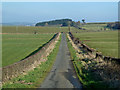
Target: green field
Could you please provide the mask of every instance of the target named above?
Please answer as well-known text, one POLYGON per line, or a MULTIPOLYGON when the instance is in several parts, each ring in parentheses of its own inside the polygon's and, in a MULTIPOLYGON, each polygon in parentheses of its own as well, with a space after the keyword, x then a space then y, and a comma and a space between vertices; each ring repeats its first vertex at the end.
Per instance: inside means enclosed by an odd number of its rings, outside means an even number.
POLYGON ((103 23, 105 24, 96 24, 92 23, 94 24, 90 23, 92 24, 86 24, 81 27, 89 31, 106 31, 111 30, 105 26, 107 26, 107 24, 103 23))
MULTIPOLYGON (((27 56, 34 51, 39 47, 46 43, 54 34, 52 33, 63 32, 68 32, 68 27, 39 27, 21 26, 3 26, 2 29, 2 49, 2 58, 3 64, 1 65, 6 66, 12 64, 18 61, 19 61, 27 56), (34 34, 34 32, 37 32, 37 34, 34 34)), ((77 29, 73 27, 71 27, 71 32, 76 36, 74 37, 79 37, 81 41, 91 47, 103 53, 104 55, 109 56, 118 57, 118 32, 116 31, 112 31, 108 30, 104 31, 97 31, 105 27, 105 24, 87 24, 82 26, 84 27, 82 28, 86 28, 86 30, 77 29)))
POLYGON ((87 32, 77 33, 73 33, 75 37, 78 37, 82 42, 86 44, 90 47, 95 49, 100 52, 102 52, 103 55, 107 56, 118 57, 118 31, 104 31, 100 32, 87 32))
POLYGON ((14 63, 15 62, 19 61, 24 58, 37 49, 48 41, 52 38, 54 34, 3 34, 2 37, 2 66, 6 66, 14 63))
POLYGON ((43 33, 53 33, 62 32, 66 32, 69 30, 65 29, 68 27, 39 27, 25 26, 3 26, 2 29, 2 33, 32 33, 36 32, 40 34, 43 33))
POLYGON ((31 53, 33 52, 41 46, 51 39, 54 34, 54 33, 61 32, 68 32, 68 27, 38 27, 22 26, 3 26, 2 29, 2 66, 6 66, 14 63, 23 59, 31 53), (36 32, 37 32, 37 34, 33 34, 36 32))

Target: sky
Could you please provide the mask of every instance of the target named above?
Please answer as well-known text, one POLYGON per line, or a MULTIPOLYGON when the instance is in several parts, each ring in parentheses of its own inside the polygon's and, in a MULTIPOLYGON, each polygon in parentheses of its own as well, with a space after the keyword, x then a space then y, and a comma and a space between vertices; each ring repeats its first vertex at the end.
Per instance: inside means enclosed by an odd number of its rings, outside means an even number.
POLYGON ((3 23, 20 22, 26 22, 33 23, 46 21, 58 19, 62 19, 69 18, 73 20, 74 21, 80 21, 84 18, 86 21, 87 22, 113 22, 118 20, 118 3, 116 2, 2 2, 2 21, 3 23))
POLYGON ((119 2, 120 0, 0 0, 3 2, 119 2))

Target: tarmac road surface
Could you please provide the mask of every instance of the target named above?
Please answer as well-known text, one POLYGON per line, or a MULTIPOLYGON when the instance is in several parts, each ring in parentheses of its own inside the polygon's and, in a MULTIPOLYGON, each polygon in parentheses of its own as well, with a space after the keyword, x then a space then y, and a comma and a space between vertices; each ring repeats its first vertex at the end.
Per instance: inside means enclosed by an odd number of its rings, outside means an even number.
POLYGON ((82 87, 79 81, 78 80, 78 79, 73 68, 72 63, 71 61, 69 52, 67 44, 66 37, 64 33, 62 33, 62 39, 60 44, 59 51, 57 55, 56 60, 54 64, 52 69, 44 81, 41 85, 40 88, 81 88, 82 90, 82 87))

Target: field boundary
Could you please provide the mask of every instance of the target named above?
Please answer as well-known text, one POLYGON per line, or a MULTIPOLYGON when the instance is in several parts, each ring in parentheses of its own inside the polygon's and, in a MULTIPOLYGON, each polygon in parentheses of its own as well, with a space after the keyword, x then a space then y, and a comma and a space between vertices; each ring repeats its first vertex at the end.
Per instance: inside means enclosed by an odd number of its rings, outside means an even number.
POLYGON ((56 33, 47 43, 42 46, 43 47, 37 48, 39 49, 35 51, 31 54, 22 60, 11 65, 3 67, 2 69, 1 67, 2 71, 2 83, 4 83, 13 78, 13 77, 17 77, 18 75, 25 74, 29 71, 35 68, 36 67, 40 64, 42 63, 40 62, 45 62, 47 57, 54 48, 56 44, 59 39, 60 33, 56 33))
POLYGON ((79 40, 79 44, 78 42, 77 41, 75 42, 76 39, 74 37, 74 41, 70 36, 69 33, 67 34, 68 40, 69 43, 68 43, 70 51, 70 55, 71 55, 74 67, 78 77, 83 86, 83 88, 89 88, 87 89, 98 88, 119 88, 120 83, 119 80, 119 75, 120 77, 119 70, 120 69, 119 66, 120 66, 119 61, 112 61, 106 60, 106 61, 101 58, 100 59, 98 55, 96 59, 96 54, 94 50, 93 54, 89 53, 88 53, 87 49, 84 49, 82 45, 81 45, 79 40), (76 42, 77 43, 78 43, 77 45, 76 42))
POLYGON ((71 32, 69 32, 69 35, 76 46, 77 45, 79 47, 81 45, 86 53, 88 53, 91 57, 91 55, 95 57, 94 58, 98 59, 102 59, 106 61, 117 62, 115 63, 120 64, 120 58, 116 58, 108 56, 105 56, 100 53, 101 52, 96 52, 95 49, 91 48, 85 44, 82 43, 79 39, 80 38, 75 38, 71 32))

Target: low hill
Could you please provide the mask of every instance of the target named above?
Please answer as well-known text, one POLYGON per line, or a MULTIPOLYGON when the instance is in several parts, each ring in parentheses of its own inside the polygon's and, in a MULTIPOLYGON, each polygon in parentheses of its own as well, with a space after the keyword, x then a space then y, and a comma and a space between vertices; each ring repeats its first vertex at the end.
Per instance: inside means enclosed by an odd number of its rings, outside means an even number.
POLYGON ((57 25, 62 26, 66 26, 70 25, 73 26, 74 21, 73 21, 70 19, 60 19, 58 20, 54 20, 50 21, 42 22, 37 23, 35 26, 53 26, 57 25))

